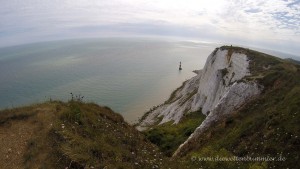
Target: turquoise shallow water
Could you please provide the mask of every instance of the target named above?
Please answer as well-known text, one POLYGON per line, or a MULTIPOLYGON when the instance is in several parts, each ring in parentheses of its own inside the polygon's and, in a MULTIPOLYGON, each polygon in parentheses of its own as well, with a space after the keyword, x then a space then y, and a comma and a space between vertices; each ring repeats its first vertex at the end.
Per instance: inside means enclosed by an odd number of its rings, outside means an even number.
POLYGON ((168 41, 149 39, 123 39, 112 38, 108 39, 97 39, 71 40, 41 43, 10 47, 0 49, 0 107, 1 109, 14 107, 48 100, 51 98, 65 101, 71 98, 70 93, 85 95, 84 101, 93 102, 110 107, 124 116, 127 121, 133 122, 146 111, 153 106, 161 103, 168 98, 171 92, 178 87, 184 81, 195 75, 192 71, 203 67, 207 57, 216 46, 214 44, 177 41, 168 41), (182 63, 183 70, 179 73, 178 68, 180 60, 182 63))

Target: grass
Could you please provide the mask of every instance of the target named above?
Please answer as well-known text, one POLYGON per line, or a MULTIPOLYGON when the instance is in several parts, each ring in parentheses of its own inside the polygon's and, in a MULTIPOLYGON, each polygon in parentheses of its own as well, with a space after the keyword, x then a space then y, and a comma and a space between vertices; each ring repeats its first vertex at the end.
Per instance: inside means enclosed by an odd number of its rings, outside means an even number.
POLYGON ((197 112, 192 112, 185 115, 179 123, 180 124, 173 124, 173 121, 165 123, 161 125, 158 125, 146 131, 144 131, 144 133, 147 139, 158 146, 163 153, 170 157, 179 146, 181 144, 192 134, 196 127, 198 127, 204 119, 206 117, 200 112, 202 111, 195 111, 197 112))
MULTIPOLYGON (((73 100, 66 103, 60 102, 49 102, 34 106, 9 110, 5 110, 11 113, 0 112, 2 124, 0 129, 6 129, 8 135, 13 132, 10 126, 16 126, 19 122, 24 127, 32 126, 27 130, 32 132, 26 139, 16 143, 16 146, 24 145, 24 150, 20 156, 21 160, 20 164, 14 168, 102 168, 150 168, 162 166, 162 160, 167 159, 159 151, 159 149, 149 141, 139 132, 133 127, 126 123, 121 115, 114 113, 109 107, 101 107, 92 103, 84 103, 80 101, 73 100)), ((0 166, 6 166, 5 161, 0 161, 0 166)), ((2 141, 8 138, 4 135, 2 141)), ((5 140, 9 142, 13 140, 5 140)))
MULTIPOLYGON (((262 95, 257 99, 252 101, 245 105, 240 109, 220 121, 213 124, 211 128, 203 133, 200 138, 192 141, 190 143, 183 153, 174 160, 179 162, 172 164, 168 163, 168 168, 178 168, 182 167, 187 168, 245 168, 249 169, 260 168, 292 168, 299 165, 300 127, 299 129, 300 120, 300 66, 284 60, 259 52, 238 47, 225 46, 220 49, 229 49, 236 52, 246 54, 250 61, 250 70, 252 75, 241 80, 246 81, 255 81, 264 86, 262 95), (232 157, 236 156, 245 157, 285 157, 286 161, 254 161, 250 162, 244 161, 231 162, 217 161, 200 161, 195 159, 206 157, 219 157, 232 157)), ((153 128, 145 133, 148 139, 159 146, 165 154, 170 155, 180 144, 184 131, 178 128, 182 123, 173 126, 171 122, 153 128)), ((223 70, 222 74, 227 74, 223 70)))
POLYGON ((55 147, 59 158, 65 158, 60 165, 54 167, 60 167, 70 165, 75 167, 72 168, 83 168, 91 166, 98 168, 102 168, 106 167, 111 168, 129 168, 134 167, 149 168, 153 165, 143 160, 145 159, 154 160, 155 156, 159 157, 157 150, 150 142, 147 142, 143 136, 131 126, 124 122, 123 117, 107 108, 103 108, 94 104, 84 104, 80 102, 70 102, 68 110, 61 113, 59 119, 51 132, 54 138, 53 142, 60 143, 55 147))
POLYGON ((254 71, 253 75, 260 78, 253 78, 265 87, 261 96, 257 99, 252 101, 226 118, 216 123, 199 138, 189 144, 186 152, 180 157, 188 160, 193 157, 220 156, 231 156, 270 157, 285 157, 287 161, 261 162, 206 162, 202 161, 194 163, 193 167, 216 168, 287 168, 299 165, 300 126, 299 128, 300 120, 300 68, 299 66, 265 54, 245 49, 237 48, 241 52, 247 53, 251 60, 250 65, 250 69, 254 71), (267 65, 271 65, 269 69, 263 69, 267 65))
POLYGON ((226 77, 225 76, 228 72, 227 68, 223 68, 225 69, 221 69, 222 78, 226 77))
MULTIPOLYGON (((217 124, 204 134, 204 136, 197 141, 197 143, 190 145, 193 149, 185 158, 189 158, 196 155, 202 157, 207 156, 205 153, 209 147, 211 152, 216 152, 216 155, 220 155, 218 151, 223 150, 227 151, 230 156, 239 156, 264 157, 268 156, 273 157, 284 157, 288 159, 283 162, 249 163, 251 162, 236 163, 232 164, 234 169, 239 166, 243 168, 249 168, 253 165, 259 166, 260 165, 277 168, 286 168, 297 165, 299 158, 298 147, 300 142, 299 137, 300 132, 299 128, 300 110, 300 87, 295 87, 289 91, 281 92, 278 90, 267 94, 262 98, 252 102, 238 112, 233 116, 228 118, 217 124), (286 92, 288 93, 285 95, 281 95, 286 92)), ((211 164, 203 162, 198 165, 204 165, 209 168, 211 164)), ((219 164, 213 164, 216 165, 224 164, 224 162, 219 162, 219 164)), ((227 166, 223 168, 233 168, 228 166, 227 166)))
MULTIPOLYGON (((175 158, 169 158, 173 153, 203 121, 205 117, 200 111, 185 114, 181 121, 176 125, 171 122, 155 126, 141 133, 125 122, 122 116, 113 112, 109 107, 102 107, 92 103, 82 103, 82 95, 66 103, 55 101, 24 107, 0 111, 0 142, 2 146, 0 150, 0 168, 114 168, 170 168, 174 169, 189 168, 240 168, 245 169, 282 168, 291 168, 299 166, 300 157, 299 152, 300 138, 300 66, 274 57, 266 54, 247 49, 236 47, 222 46, 222 50, 229 48, 233 51, 248 54, 252 75, 245 78, 244 81, 257 81, 265 87, 260 97, 250 102, 223 119, 215 123, 197 139, 191 141, 185 151, 175 158), (247 162, 199 161, 203 157, 234 157, 232 156, 248 157, 285 157, 285 161, 266 162, 262 161, 247 162)), ((174 101, 176 90, 169 98, 170 103, 174 101)), ((188 98, 194 96, 194 91, 186 96, 188 98)))
POLYGON ((184 104, 192 98, 198 91, 198 89, 193 90, 192 92, 188 93, 186 98, 180 103, 180 106, 184 105, 184 104))
MULTIPOLYGON (((182 90, 182 89, 187 81, 184 81, 181 86, 174 90, 171 94, 168 100, 163 103, 163 104, 155 106, 145 113, 143 115, 138 121, 138 123, 133 126, 135 126, 142 122, 144 120, 145 120, 148 115, 155 110, 160 106, 164 105, 165 104, 170 104, 176 101, 179 98, 176 98, 176 93, 181 90, 182 90)), ((162 118, 157 117, 156 122, 156 123, 152 125, 156 125, 160 123, 162 119, 162 118)), ((193 91, 189 97, 192 97, 195 92, 193 91)), ((183 105, 185 101, 188 101, 186 100, 182 103, 183 105)))
POLYGON ((271 68, 276 65, 284 63, 283 62, 283 60, 279 58, 269 55, 264 53, 249 49, 241 48, 243 47, 229 46, 223 46, 219 48, 222 50, 226 50, 233 51, 236 53, 241 53, 246 54, 250 61, 250 71, 253 76, 254 76, 265 73, 270 72, 270 70, 264 68, 270 66, 271 66, 271 68))
POLYGON ((174 102, 177 100, 173 100, 176 98, 176 93, 181 90, 182 90, 182 88, 186 85, 184 84, 188 82, 186 81, 184 82, 183 82, 181 86, 174 90, 171 94, 168 100, 164 102, 166 103, 163 104, 169 104, 174 102))
POLYGON ((20 121, 25 120, 35 115, 36 114, 36 110, 33 111, 33 109, 34 105, 30 106, 22 107, 21 108, 9 109, 1 110, 0 117, 0 126, 3 125, 8 124, 13 121, 20 120, 20 121))
POLYGON ((0 116, 0 125, 3 125, 9 123, 10 121, 19 120, 25 120, 34 115, 33 113, 28 114, 26 113, 14 113, 9 111, 8 110, 6 115, 6 113, 2 113, 0 116))

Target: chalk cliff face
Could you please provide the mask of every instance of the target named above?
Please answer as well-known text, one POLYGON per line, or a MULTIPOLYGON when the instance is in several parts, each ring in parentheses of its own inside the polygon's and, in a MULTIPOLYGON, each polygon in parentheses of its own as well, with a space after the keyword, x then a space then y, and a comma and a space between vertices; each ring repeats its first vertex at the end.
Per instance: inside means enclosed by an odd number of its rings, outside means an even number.
POLYGON ((221 49, 223 48, 216 48, 208 57, 205 66, 196 76, 187 81, 171 95, 170 99, 160 106, 145 115, 145 116, 136 129, 143 130, 157 124, 161 124, 172 120, 176 123, 178 123, 185 113, 201 110, 203 114, 207 116, 206 118, 190 137, 177 151, 192 138, 200 135, 202 131, 209 127, 213 121, 217 121, 225 115, 230 113, 260 94, 263 88, 254 81, 247 81, 245 77, 252 75, 249 69, 249 58, 244 54, 229 48, 221 49))

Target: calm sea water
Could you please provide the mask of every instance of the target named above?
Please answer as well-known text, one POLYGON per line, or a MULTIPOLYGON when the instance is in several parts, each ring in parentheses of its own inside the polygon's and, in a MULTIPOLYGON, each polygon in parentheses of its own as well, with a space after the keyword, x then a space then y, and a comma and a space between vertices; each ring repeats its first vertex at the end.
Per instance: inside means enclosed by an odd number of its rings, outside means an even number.
POLYGON ((132 122, 136 120, 146 111, 153 106, 161 103, 168 98, 171 92, 182 84, 181 83, 195 75, 192 71, 203 67, 207 57, 217 45, 213 44, 180 41, 170 41, 142 39, 111 39, 66 40, 66 41, 49 42, 4 48, 0 48, 0 109, 15 107, 38 102, 42 102, 51 99, 57 99, 66 101, 71 98, 70 92, 85 96, 84 101, 93 102, 111 107, 115 111, 121 113, 127 121, 132 122), (182 63, 183 70, 179 72, 178 68, 180 60, 182 63))

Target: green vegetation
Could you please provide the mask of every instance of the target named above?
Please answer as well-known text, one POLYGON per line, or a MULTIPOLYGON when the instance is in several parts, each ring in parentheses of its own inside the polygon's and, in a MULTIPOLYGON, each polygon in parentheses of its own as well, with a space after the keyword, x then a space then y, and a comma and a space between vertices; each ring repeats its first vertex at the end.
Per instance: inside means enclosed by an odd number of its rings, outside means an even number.
POLYGON ((282 60, 268 55, 253 51, 237 48, 241 52, 246 52, 251 59, 250 65, 250 69, 254 72, 252 77, 247 77, 247 80, 257 80, 264 86, 264 90, 261 96, 247 104, 242 108, 223 120, 216 123, 198 139, 188 145, 190 146, 185 153, 180 156, 187 160, 194 157, 217 156, 264 157, 285 157, 286 161, 252 162, 210 162, 198 161, 194 166, 209 168, 290 168, 299 164, 300 127, 299 129, 300 120, 300 66, 282 60))
MULTIPOLYGON (((176 157, 177 163, 169 164, 168 168, 225 168, 239 168, 252 169, 256 168, 260 169, 269 168, 292 168, 299 165, 300 157, 299 152, 300 138, 300 130, 299 126, 300 122, 300 66, 284 60, 259 52, 244 48, 224 46, 220 49, 226 49, 231 48, 232 51, 246 54, 250 60, 250 69, 252 75, 241 80, 244 81, 258 81, 264 88, 262 95, 258 98, 250 102, 224 119, 213 124, 211 128, 203 133, 200 138, 191 141, 183 153, 176 157), (276 161, 204 161, 198 160, 204 157, 226 157, 230 158, 237 157, 274 157, 276 161)), ((158 126, 146 132, 147 138, 159 146, 162 151, 168 155, 172 154, 172 145, 181 138, 178 133, 170 136, 172 129, 183 124, 181 121, 178 125, 173 125, 169 123, 158 126)))
MULTIPOLYGON (((177 157, 169 158, 180 145, 185 141, 202 122, 205 118, 201 111, 186 113, 178 125, 170 122, 161 125, 157 124, 142 133, 138 132, 134 127, 126 123, 121 115, 114 113, 109 107, 102 107, 92 103, 82 103, 83 96, 72 95, 72 100, 66 103, 56 101, 52 101, 31 106, 4 110, 0 111, 0 168, 75 168, 104 168, 108 169, 129 168, 168 168, 173 169, 192 168, 214 168, 227 169, 231 168, 252 169, 279 168, 298 168, 300 159, 299 151, 300 141, 300 65, 262 53, 238 47, 222 46, 221 50, 228 49, 232 51, 247 54, 250 60, 250 68, 252 75, 245 78, 241 81, 256 81, 264 87, 261 96, 250 102, 223 119, 216 122, 198 138, 191 141, 185 149, 177 157), (209 157, 230 158, 236 157, 272 157, 285 159, 282 161, 205 161, 200 159, 209 157)), ((175 99, 175 94, 182 86, 171 94, 170 99, 165 103, 172 103, 175 99)), ((197 92, 193 91, 184 97, 188 98, 192 97, 197 92)), ((222 74, 227 74, 226 70, 222 70, 222 74)), ((161 122, 161 117, 157 117, 161 122)))
MULTIPOLYGON (((1 131, 8 131, 1 133, 1 145, 5 145, 15 140, 9 140, 10 133, 20 134, 19 138, 15 144, 15 148, 8 146, 8 155, 14 155, 9 152, 23 150, 18 157, 13 157, 15 160, 19 158, 20 163, 16 164, 11 164, 12 168, 104 168, 104 167, 113 169, 118 168, 157 168, 162 165, 163 155, 159 153, 159 149, 148 141, 146 140, 144 136, 133 127, 126 123, 121 115, 115 113, 110 109, 106 107, 101 107, 92 103, 83 103, 80 101, 69 101, 68 103, 56 102, 49 102, 34 106, 9 110, 5 112, 0 112, 1 116, 1 131), (30 132, 24 139, 23 134, 17 131, 12 131, 12 127, 20 125, 26 128, 26 132, 30 132)), ((6 161, 1 160, 0 163, 1 168, 7 168, 6 161)), ((4 160, 7 154, 2 154, 4 160)))
POLYGON ((300 64, 300 61, 298 60, 296 60, 291 58, 287 58, 284 60, 291 62, 295 64, 300 64))
POLYGON ((10 122, 10 121, 19 120, 25 120, 34 115, 34 113, 26 113, 17 111, 5 110, 4 112, 3 110, 1 114, 0 112, 0 126, 3 125, 4 125, 10 122))
POLYGON ((227 46, 223 46, 219 48, 222 50, 228 50, 232 52, 233 51, 236 53, 242 53, 246 55, 250 60, 250 70, 252 75, 255 76, 260 75, 258 74, 269 72, 269 70, 265 67, 272 66, 280 64, 284 61, 281 59, 276 57, 260 52, 249 49, 241 48, 243 47, 227 46))
MULTIPOLYGON (((225 81, 224 77, 228 74, 228 70, 229 69, 225 68, 220 70, 222 78, 222 82, 224 86, 225 85, 225 81)), ((234 73, 234 72, 233 71, 233 73, 234 73)), ((232 77, 233 77, 233 76, 232 75, 232 77)))
POLYGON ((195 111, 197 112, 193 112, 186 114, 178 124, 173 124, 173 121, 168 122, 161 125, 158 125, 144 132, 145 135, 147 139, 148 139, 153 143, 159 146, 160 150, 166 154, 167 156, 171 156, 173 153, 179 146, 181 144, 186 140, 201 123, 205 118, 205 116, 200 112, 202 111, 195 111))
POLYGON ((183 90, 181 89, 186 85, 184 84, 188 81, 186 81, 182 83, 182 85, 172 92, 168 100, 164 102, 166 103, 163 104, 169 104, 174 102, 177 100, 174 100, 176 96, 176 94, 179 90, 183 90))
MULTIPOLYGON (((274 157, 278 158, 281 156, 287 159, 286 161, 268 162, 262 163, 244 162, 234 163, 220 162, 216 163, 206 162, 201 162, 197 165, 201 166, 212 167, 211 165, 219 165, 224 167, 222 168, 233 168, 239 167, 246 168, 251 168, 252 165, 262 165, 274 168, 287 168, 292 166, 296 166, 299 161, 299 151, 298 147, 300 142, 299 138, 300 132, 299 128, 300 110, 300 86, 297 86, 288 91, 281 91, 282 89, 270 92, 263 97, 252 102, 234 115, 223 120, 223 122, 217 123, 198 140, 193 144, 191 144, 192 150, 184 158, 188 159, 194 156, 198 156, 203 157, 208 147, 211 152, 218 152, 222 150, 228 152, 229 156, 239 156, 243 157, 247 156, 254 157, 274 157)), ((217 153, 215 154, 221 156, 221 154, 217 153)))
POLYGON ((225 77, 225 76, 228 72, 227 68, 222 69, 220 70, 222 75, 222 78, 225 77))
MULTIPOLYGON (((184 81, 181 86, 174 90, 171 94, 168 100, 163 103, 163 104, 155 106, 145 113, 143 115, 138 121, 139 121, 138 123, 133 126, 135 126, 144 120, 145 120, 146 117, 153 111, 158 107, 161 106, 165 104, 170 104, 176 101, 179 98, 176 98, 176 93, 181 90, 182 90, 182 88, 186 85, 184 84, 188 81, 184 81)), ((189 94, 189 95, 185 101, 180 104, 183 104, 190 98, 195 94, 196 94, 197 91, 196 90, 189 94)), ((154 126, 160 123, 162 119, 163 118, 157 117, 156 122, 156 123, 152 125, 154 126)))
POLYGON ((193 90, 192 92, 188 93, 184 100, 180 103, 180 106, 184 105, 189 99, 190 99, 197 93, 198 89, 193 90))

